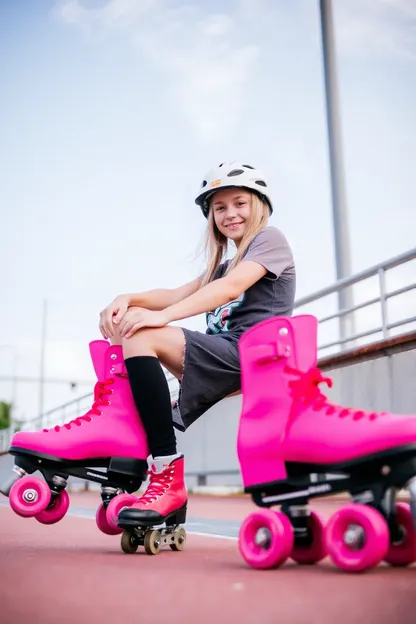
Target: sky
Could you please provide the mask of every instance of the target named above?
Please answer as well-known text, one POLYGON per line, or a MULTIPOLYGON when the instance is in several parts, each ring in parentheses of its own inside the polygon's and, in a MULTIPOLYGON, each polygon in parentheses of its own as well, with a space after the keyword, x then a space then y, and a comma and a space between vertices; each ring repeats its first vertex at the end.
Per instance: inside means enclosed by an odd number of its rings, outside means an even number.
MULTIPOLYGON (((293 249, 297 268, 297 299, 335 282, 330 179, 318 1, 308 0, 127 0, 0 0, 0 191, 2 291, 3 304, 0 309, 0 375, 39 377, 43 300, 47 302, 44 376, 66 380, 64 384, 45 384, 43 409, 50 409, 92 389, 94 379, 87 343, 99 337, 98 313, 119 293, 178 286, 194 278, 204 266, 201 250, 206 223, 194 201, 205 171, 225 160, 243 160, 258 167, 269 177, 275 209, 270 224, 282 229, 293 249), (69 380, 85 382, 71 390, 69 380)), ((359 271, 415 247, 416 77, 416 6, 413 0, 333 0, 333 6, 352 273, 359 271)), ((16 415, 22 419, 36 416, 39 409, 39 385, 20 381, 16 385, 16 415)), ((390 287, 405 285, 416 275, 414 263, 391 275, 390 287)), ((10 400, 13 390, 10 381, 0 381, 0 399, 10 400)), ((175 323, 204 331, 202 316, 175 323)), ((373 323, 377 312, 370 310, 361 323, 373 323)), ((404 304, 415 315, 413 298, 407 297, 404 304)))

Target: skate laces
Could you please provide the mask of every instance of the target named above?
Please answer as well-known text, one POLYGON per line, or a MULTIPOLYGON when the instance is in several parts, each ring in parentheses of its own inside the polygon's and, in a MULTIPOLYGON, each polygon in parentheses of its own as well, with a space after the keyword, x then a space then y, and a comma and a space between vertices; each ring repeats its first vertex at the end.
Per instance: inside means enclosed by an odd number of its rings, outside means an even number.
POLYGON ((324 410, 327 415, 337 414, 341 419, 351 415, 354 421, 366 417, 374 421, 380 414, 358 409, 340 406, 330 402, 327 396, 318 387, 319 383, 324 383, 331 389, 333 380, 329 377, 324 377, 318 368, 313 367, 306 372, 299 371, 290 367, 286 367, 286 371, 290 374, 299 377, 295 380, 289 381, 289 386, 293 392, 294 399, 302 401, 306 406, 310 406, 313 411, 320 411, 324 410))
MULTIPOLYGON (((81 426, 83 421, 90 422, 93 415, 101 415, 102 413, 100 407, 107 405, 110 405, 110 401, 104 397, 113 393, 113 390, 108 387, 114 383, 114 379, 111 378, 106 380, 96 383, 94 389, 94 401, 87 413, 74 419, 63 425, 56 425, 53 429, 58 432, 62 429, 71 429, 72 426, 81 426)), ((44 433, 50 431, 51 429, 43 429, 44 433)))
POLYGON ((139 498, 138 502, 146 504, 146 505, 155 501, 168 490, 174 478, 175 470, 174 466, 166 468, 162 473, 155 473, 151 470, 146 473, 151 476, 149 484, 143 495, 139 498))

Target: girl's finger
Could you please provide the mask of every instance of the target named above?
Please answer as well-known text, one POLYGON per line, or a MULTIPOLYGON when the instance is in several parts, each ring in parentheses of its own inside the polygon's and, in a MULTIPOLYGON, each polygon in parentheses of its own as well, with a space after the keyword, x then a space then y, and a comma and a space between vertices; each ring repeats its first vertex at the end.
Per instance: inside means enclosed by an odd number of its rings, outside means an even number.
POLYGON ((119 308, 117 311, 117 312, 113 318, 113 322, 114 324, 118 324, 120 322, 127 310, 128 309, 123 308, 119 308))
POLYGON ((126 334, 126 338, 130 338, 132 336, 141 328, 142 324, 142 322, 136 322, 130 329, 128 333, 126 334))
POLYGON ((125 337, 127 336, 127 332, 129 331, 131 327, 131 323, 127 322, 125 322, 123 327, 120 331, 120 335, 123 337, 125 337))

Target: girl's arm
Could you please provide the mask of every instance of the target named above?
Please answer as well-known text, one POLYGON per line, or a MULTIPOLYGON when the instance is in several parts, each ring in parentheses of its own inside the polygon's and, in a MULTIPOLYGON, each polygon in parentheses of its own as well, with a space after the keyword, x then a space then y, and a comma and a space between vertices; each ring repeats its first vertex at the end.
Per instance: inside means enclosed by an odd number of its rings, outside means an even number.
POLYGON ((173 305, 190 296, 199 289, 202 279, 202 275, 194 280, 177 288, 171 289, 155 289, 140 293, 127 294, 126 296, 128 299, 129 307, 140 307, 152 310, 163 310, 173 305))
POLYGON ((166 307, 163 311, 167 318, 167 323, 178 320, 190 317, 213 310, 237 298, 245 291, 265 275, 267 271, 263 266, 253 261, 244 261, 228 273, 225 277, 217 279, 198 290, 189 293, 185 298, 166 307))

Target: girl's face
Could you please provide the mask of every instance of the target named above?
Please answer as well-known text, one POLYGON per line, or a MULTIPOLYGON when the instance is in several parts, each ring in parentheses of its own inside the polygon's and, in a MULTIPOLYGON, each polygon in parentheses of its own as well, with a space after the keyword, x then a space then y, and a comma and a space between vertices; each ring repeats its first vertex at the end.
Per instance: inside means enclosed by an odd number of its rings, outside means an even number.
POLYGON ((233 240, 237 248, 242 238, 246 228, 246 223, 251 215, 251 194, 243 189, 237 188, 229 188, 217 191, 211 199, 210 204, 215 224, 219 231, 229 239, 233 240))

